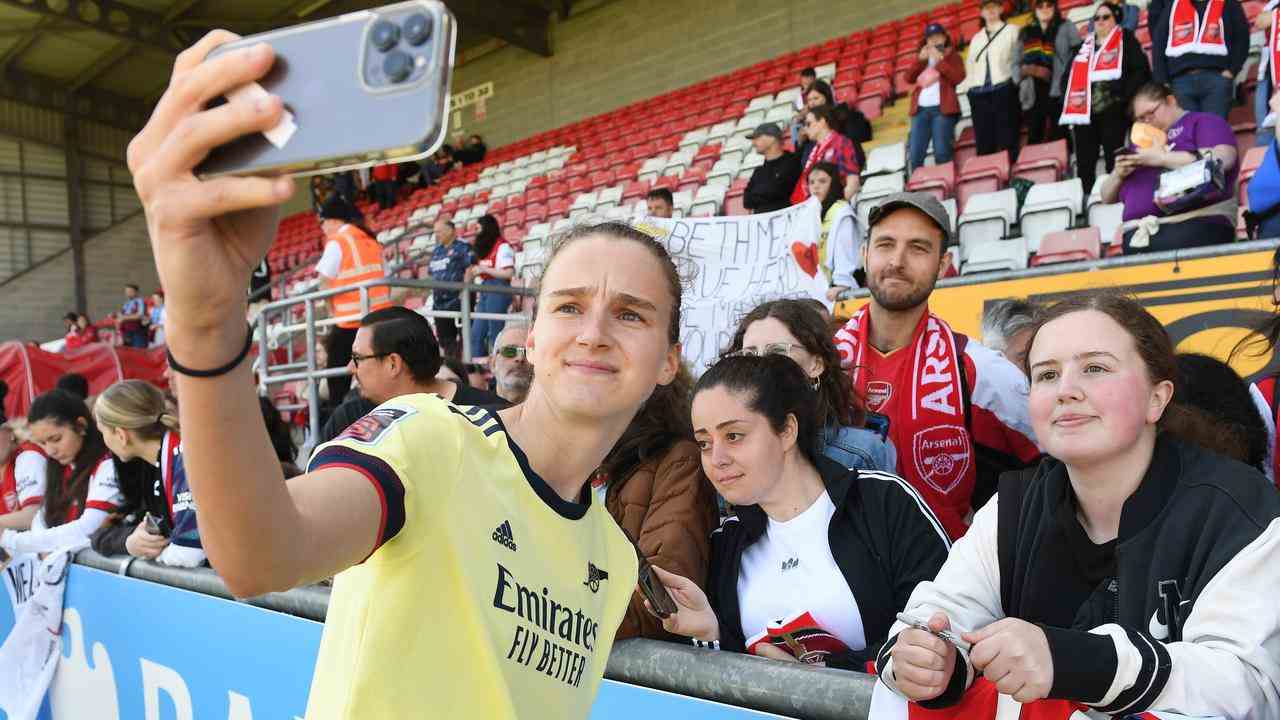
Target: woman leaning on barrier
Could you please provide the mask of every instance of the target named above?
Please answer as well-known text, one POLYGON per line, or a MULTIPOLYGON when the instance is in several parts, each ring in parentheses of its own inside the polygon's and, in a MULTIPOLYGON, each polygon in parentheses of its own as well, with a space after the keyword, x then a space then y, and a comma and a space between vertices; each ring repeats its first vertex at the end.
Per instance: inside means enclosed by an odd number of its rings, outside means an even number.
POLYGON ((1274 590, 1280 580, 1280 496, 1257 470, 1204 448, 1220 435, 1220 427, 1191 408, 1171 402, 1177 372, 1172 344, 1161 324, 1133 300, 1111 294, 1086 292, 1049 308, 1032 339, 1029 355, 1031 416, 1036 435, 1049 454, 1036 469, 1007 474, 1001 479, 998 497, 981 509, 935 579, 917 587, 903 613, 931 630, 898 623, 876 661, 881 681, 926 708, 952 707, 980 675, 998 691, 1024 703, 1045 699, 1072 701, 1106 714, 1129 715, 1149 710, 1243 719, 1280 717, 1280 608, 1274 590), (938 636, 944 630, 960 636, 954 641, 938 636))
POLYGON ((657 569, 679 610, 663 621, 668 631, 691 637, 696 644, 772 658, 862 671, 883 643, 896 615, 917 583, 933 578, 950 549, 946 532, 916 491, 901 478, 884 472, 851 470, 821 454, 822 427, 814 411, 818 403, 810 379, 794 360, 779 354, 727 356, 705 373, 695 386, 692 416, 704 472, 718 492, 733 505, 737 513, 713 533, 711 567, 705 595, 690 579, 657 569))

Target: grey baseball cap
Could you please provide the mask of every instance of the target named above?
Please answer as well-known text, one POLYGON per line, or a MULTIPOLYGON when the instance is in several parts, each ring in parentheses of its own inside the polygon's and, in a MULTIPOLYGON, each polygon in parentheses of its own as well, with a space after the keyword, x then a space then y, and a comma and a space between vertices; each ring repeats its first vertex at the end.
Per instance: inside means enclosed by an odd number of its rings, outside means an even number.
POLYGON ((900 192, 885 197, 880 204, 871 209, 868 218, 868 232, 881 220, 896 210, 909 207, 917 210, 929 217, 943 232, 943 248, 952 243, 951 219, 946 209, 934 195, 922 192, 900 192))
POLYGON ((783 140, 783 130, 775 123, 763 123, 756 128, 751 134, 747 136, 747 139, 753 139, 760 136, 765 135, 771 136, 780 140, 783 140))

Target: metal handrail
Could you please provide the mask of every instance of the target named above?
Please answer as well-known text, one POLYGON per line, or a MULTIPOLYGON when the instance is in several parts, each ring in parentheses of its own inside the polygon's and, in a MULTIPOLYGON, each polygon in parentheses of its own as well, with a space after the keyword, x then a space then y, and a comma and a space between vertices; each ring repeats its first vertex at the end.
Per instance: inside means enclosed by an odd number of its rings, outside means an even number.
MULTIPOLYGON (((743 654, 698 649, 688 645, 637 638, 615 642, 607 663, 605 677, 616 681, 790 717, 811 718, 815 720, 867 720, 875 678, 868 674, 774 661, 743 654)), ((77 564, 121 575, 227 599, 234 599, 212 568, 171 568, 141 559, 103 555, 85 549, 76 555, 77 564)), ((331 589, 323 586, 309 586, 246 600, 248 604, 321 622, 325 619, 331 589)))
POLYGON ((315 347, 318 329, 344 322, 357 321, 369 311, 369 291, 374 288, 436 290, 457 291, 460 297, 460 309, 455 311, 419 310, 426 317, 457 318, 460 323, 462 357, 471 358, 471 322, 474 318, 505 321, 525 319, 524 313, 478 313, 472 311, 472 301, 476 293, 497 293, 518 296, 534 296, 533 289, 506 285, 481 285, 392 276, 351 285, 318 290, 266 303, 260 308, 253 327, 259 346, 258 373, 261 388, 296 381, 306 381, 308 389, 309 427, 312 439, 319 435, 319 403, 317 382, 321 379, 351 374, 346 368, 318 368, 316 364, 315 347), (273 314, 283 314, 287 317, 292 309, 300 304, 305 310, 302 324, 281 323, 274 327, 288 338, 288 362, 272 366, 270 362, 271 320, 273 314), (335 295, 359 291, 361 306, 360 314, 325 318, 317 318, 317 304, 335 295), (300 331, 305 334, 305 358, 298 360, 292 356, 293 335, 300 331), (295 371, 272 374, 273 370, 295 371))

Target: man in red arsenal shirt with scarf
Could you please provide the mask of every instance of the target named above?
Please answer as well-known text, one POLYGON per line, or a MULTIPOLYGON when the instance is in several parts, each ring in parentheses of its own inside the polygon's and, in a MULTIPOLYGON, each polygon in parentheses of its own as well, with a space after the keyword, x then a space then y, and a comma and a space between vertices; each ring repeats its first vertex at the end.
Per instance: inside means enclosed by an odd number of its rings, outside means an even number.
POLYGON ((862 249, 871 298, 834 337, 843 364, 869 409, 890 418, 890 434, 898 453, 898 471, 920 491, 954 540, 965 533, 973 509, 992 495, 1000 472, 1024 466, 1039 456, 1029 421, 1027 381, 1021 370, 995 352, 951 330, 947 323, 928 309, 928 298, 949 264, 950 217, 939 201, 925 193, 900 193, 886 198, 869 216, 869 237, 862 249))

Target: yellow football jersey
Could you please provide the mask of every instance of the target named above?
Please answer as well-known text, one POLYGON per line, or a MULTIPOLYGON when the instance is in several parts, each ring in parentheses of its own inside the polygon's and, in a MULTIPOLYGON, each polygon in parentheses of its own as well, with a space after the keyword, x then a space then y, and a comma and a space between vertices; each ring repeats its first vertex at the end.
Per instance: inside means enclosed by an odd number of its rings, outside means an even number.
POLYGON ((481 408, 453 405, 431 394, 403 396, 383 404, 313 455, 309 470, 341 465, 368 476, 384 502, 379 545, 365 562, 336 576, 306 713, 308 720, 432 717, 447 718, 586 718, 601 680, 612 643, 636 583, 637 563, 633 548, 603 506, 584 493, 584 505, 564 501, 529 466, 526 456, 508 437, 496 415, 481 408))

